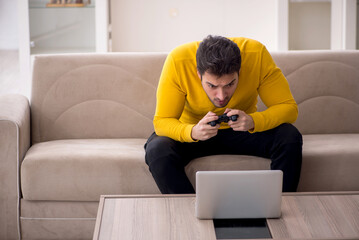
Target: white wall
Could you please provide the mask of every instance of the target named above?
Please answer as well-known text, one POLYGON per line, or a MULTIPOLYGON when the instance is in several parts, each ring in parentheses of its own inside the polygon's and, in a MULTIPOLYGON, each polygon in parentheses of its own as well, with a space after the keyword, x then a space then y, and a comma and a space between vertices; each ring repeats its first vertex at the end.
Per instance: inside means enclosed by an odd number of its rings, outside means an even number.
MULTIPOLYGON (((210 33, 231 36, 244 36, 253 38, 262 42, 271 50, 276 50, 275 7, 275 0, 165 0, 111 0, 111 11, 114 31, 113 36, 113 51, 167 51, 182 43, 201 39, 210 33)), ((328 33, 330 25, 328 9, 329 3, 318 3, 312 8, 306 8, 302 2, 302 7, 295 3, 290 3, 289 49, 329 49, 330 39, 328 33), (305 20, 315 24, 307 24, 307 29, 301 29, 305 20), (312 20, 308 19, 310 12, 315 13, 311 15, 312 20)), ((0 49, 18 49, 18 25, 17 6, 18 0, 0 0, 0 49)), ((357 29, 359 25, 359 14, 357 14, 357 29)), ((359 38, 357 37, 357 49, 359 49, 359 38)))
POLYGON ((331 3, 329 2, 290 2, 289 7, 289 50, 298 50, 321 49, 331 49, 331 3))
POLYGON ((41 8, 33 8, 29 9, 30 38, 33 44, 31 49, 31 53, 48 53, 66 51, 95 51, 95 8, 41 8))
POLYGON ((111 0, 111 7, 112 37, 112 51, 142 51, 146 52, 157 51, 169 51, 178 45, 188 42, 197 40, 201 40, 209 34, 214 34, 226 36, 240 36, 253 38, 262 42, 271 50, 276 48, 276 7, 275 0, 163 0, 111 0))
POLYGON ((17 1, 15 0, 0 0, 0 49, 18 49, 18 25, 17 18, 18 20, 17 11, 17 1))

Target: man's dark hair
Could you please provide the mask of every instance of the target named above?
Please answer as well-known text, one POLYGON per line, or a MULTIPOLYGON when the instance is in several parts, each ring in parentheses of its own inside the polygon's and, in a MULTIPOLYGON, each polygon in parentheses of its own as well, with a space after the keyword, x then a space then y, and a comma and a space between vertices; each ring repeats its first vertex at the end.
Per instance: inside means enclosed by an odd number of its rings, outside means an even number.
POLYGON ((201 42, 198 49, 196 54, 197 68, 201 76, 206 72, 214 75, 220 77, 226 74, 231 74, 235 72, 239 72, 241 65, 241 57, 240 50, 237 44, 227 38, 220 36, 215 36, 209 35, 201 42))

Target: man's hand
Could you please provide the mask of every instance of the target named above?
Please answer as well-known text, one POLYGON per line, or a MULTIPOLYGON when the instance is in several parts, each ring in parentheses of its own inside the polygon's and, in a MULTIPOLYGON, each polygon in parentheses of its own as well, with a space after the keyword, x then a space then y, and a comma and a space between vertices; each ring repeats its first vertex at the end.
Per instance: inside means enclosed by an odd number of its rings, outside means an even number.
POLYGON ((236 121, 229 121, 228 124, 233 130, 238 131, 246 131, 254 129, 254 122, 251 116, 240 110, 230 109, 227 108, 225 111, 226 114, 227 112, 227 116, 238 115, 238 117, 236 121))
POLYGON ((207 140, 217 135, 218 130, 220 126, 218 123, 217 125, 212 127, 212 126, 208 124, 209 122, 214 121, 218 119, 218 117, 215 113, 211 112, 208 112, 192 129, 192 131, 191 136, 193 140, 200 140, 202 141, 207 140))

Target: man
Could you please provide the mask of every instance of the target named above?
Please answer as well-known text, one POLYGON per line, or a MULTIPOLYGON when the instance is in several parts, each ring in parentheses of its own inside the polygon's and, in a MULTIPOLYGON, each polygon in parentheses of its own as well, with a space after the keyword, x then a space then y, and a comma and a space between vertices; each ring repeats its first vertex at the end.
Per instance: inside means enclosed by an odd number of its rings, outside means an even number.
POLYGON ((283 191, 296 191, 300 175, 302 156, 302 137, 298 130, 291 124, 296 120, 298 114, 297 105, 290 91, 288 83, 281 71, 275 64, 266 48, 257 41, 244 38, 227 38, 219 36, 209 36, 201 42, 193 42, 177 47, 168 55, 163 68, 157 91, 157 102, 154 123, 155 131, 148 140, 145 146, 146 152, 146 162, 159 188, 162 193, 194 193, 193 187, 185 174, 184 167, 195 158, 211 155, 222 154, 236 154, 260 156, 271 159, 271 169, 278 169, 283 171, 283 191), (218 116, 225 113, 229 117, 237 115, 238 119, 210 126, 209 122, 218 120, 218 116), (262 112, 257 112, 256 106, 258 94, 268 109, 262 112))

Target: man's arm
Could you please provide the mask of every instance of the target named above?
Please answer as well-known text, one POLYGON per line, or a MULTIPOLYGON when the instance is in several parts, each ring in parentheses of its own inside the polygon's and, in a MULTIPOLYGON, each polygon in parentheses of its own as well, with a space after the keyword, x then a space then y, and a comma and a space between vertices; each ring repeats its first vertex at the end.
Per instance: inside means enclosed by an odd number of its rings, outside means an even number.
POLYGON ((264 104, 268 107, 265 111, 248 114, 253 118, 254 124, 254 129, 249 132, 256 132, 265 131, 276 127, 283 123, 293 123, 296 121, 298 114, 298 110, 297 105, 291 93, 288 82, 279 68, 277 67, 267 49, 263 46, 261 65, 260 69, 261 73, 260 78, 260 84, 258 91, 260 97, 264 104))
POLYGON ((179 120, 184 108, 186 97, 186 93, 182 87, 180 81, 176 68, 175 63, 170 53, 164 64, 159 83, 157 91, 157 97, 156 110, 153 123, 156 134, 160 136, 166 136, 178 141, 183 142, 192 142, 194 141, 191 136, 192 129, 195 124, 189 124, 181 123, 179 120))

